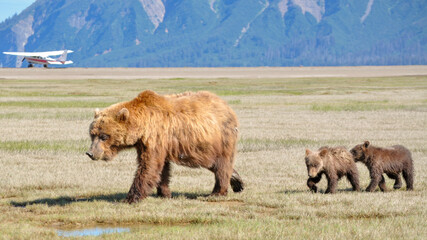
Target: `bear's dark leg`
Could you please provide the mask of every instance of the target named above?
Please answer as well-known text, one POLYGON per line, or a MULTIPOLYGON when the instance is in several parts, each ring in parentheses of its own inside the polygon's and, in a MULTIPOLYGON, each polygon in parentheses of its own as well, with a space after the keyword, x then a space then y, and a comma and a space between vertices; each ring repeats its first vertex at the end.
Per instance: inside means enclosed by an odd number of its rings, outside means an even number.
POLYGON ((170 162, 168 161, 166 161, 163 168, 161 175, 161 179, 159 184, 157 188, 157 192, 158 196, 166 198, 171 198, 171 192, 169 188, 170 176, 170 162))
POLYGON ((145 198, 146 198, 153 188, 157 186, 160 180, 160 173, 163 168, 164 164, 164 157, 160 158, 161 160, 157 161, 157 159, 152 157, 149 154, 145 153, 140 157, 138 159, 138 168, 135 175, 134 181, 130 189, 125 202, 133 203, 145 198))
POLYGON ((211 194, 212 195, 219 193, 220 188, 219 179, 218 180, 216 172, 217 170, 216 166, 212 166, 214 167, 209 168, 210 171, 214 173, 215 179, 215 184, 211 194))
POLYGON ((405 180, 406 184, 407 191, 408 190, 413 190, 413 177, 414 173, 412 167, 408 168, 410 169, 404 169, 402 172, 402 174, 405 180))
POLYGON ((311 191, 316 193, 317 192, 317 188, 316 184, 321 180, 322 176, 322 174, 318 174, 317 176, 313 178, 309 177, 307 181, 307 185, 308 187, 311 191))
POLYGON ((396 189, 400 189, 402 186, 402 181, 399 175, 400 174, 392 173, 387 173, 387 176, 390 178, 395 180, 395 182, 393 188, 396 189))
POLYGON ((352 171, 348 173, 347 174, 346 176, 349 182, 351 183, 353 191, 360 191, 359 178, 357 170, 356 171, 352 171))
POLYGON ((338 180, 338 176, 335 174, 328 173, 326 175, 328 182, 328 186, 325 192, 326 193, 330 193, 332 194, 336 192, 336 188, 338 180))
POLYGON ((244 187, 244 184, 240 176, 235 169, 233 172, 230 180, 230 184, 234 192, 239 192, 243 191, 244 187))
POLYGON ((381 171, 376 171, 373 169, 371 169, 370 172, 371 181, 366 190, 366 191, 371 192, 373 192, 377 187, 381 180, 382 176, 382 175, 381 171))
POLYGON ((133 183, 128 193, 126 200, 129 204, 137 202, 140 200, 145 198, 148 194, 142 190, 146 188, 145 186, 142 186, 145 185, 145 184, 142 177, 143 175, 143 170, 141 166, 139 165, 135 175, 133 183))
POLYGON ((381 175, 381 179, 379 183, 379 187, 381 191, 386 192, 389 190, 387 189, 385 179, 383 175, 381 175))

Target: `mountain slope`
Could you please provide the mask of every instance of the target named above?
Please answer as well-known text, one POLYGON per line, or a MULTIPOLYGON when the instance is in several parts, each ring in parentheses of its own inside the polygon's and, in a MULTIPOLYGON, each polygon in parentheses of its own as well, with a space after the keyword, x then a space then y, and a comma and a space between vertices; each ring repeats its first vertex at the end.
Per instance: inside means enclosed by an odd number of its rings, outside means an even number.
MULTIPOLYGON (((61 49, 71 49, 76 51, 69 57, 75 62, 74 66, 85 67, 140 67, 233 66, 368 65, 427 64, 427 4, 425 0, 247 0, 131 0, 115 1, 99 0, 95 1, 75 0, 39 0, 20 14, 0 24, 0 51, 43 51, 61 49)), ((7 67, 20 66, 21 62, 13 57, 0 55, 0 64, 7 67)))

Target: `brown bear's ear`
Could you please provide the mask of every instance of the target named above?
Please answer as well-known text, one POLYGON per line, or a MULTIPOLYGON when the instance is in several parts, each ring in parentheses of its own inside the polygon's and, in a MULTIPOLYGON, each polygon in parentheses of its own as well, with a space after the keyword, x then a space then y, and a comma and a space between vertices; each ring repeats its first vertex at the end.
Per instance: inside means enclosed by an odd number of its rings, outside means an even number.
POLYGON ((324 150, 320 151, 319 156, 323 157, 327 154, 328 150, 329 149, 322 149, 324 150))
POLYGON ((97 108, 95 109, 94 118, 98 118, 100 114, 100 112, 99 108, 97 108))
POLYGON ((312 152, 308 149, 306 149, 306 156, 310 155, 312 152))
POLYGON ((129 117, 129 112, 127 108, 123 108, 118 112, 117 116, 117 120, 122 121, 126 121, 129 117))
POLYGON ((365 141, 364 143, 364 147, 367 148, 369 148, 367 147, 371 144, 370 143, 369 141, 365 141))

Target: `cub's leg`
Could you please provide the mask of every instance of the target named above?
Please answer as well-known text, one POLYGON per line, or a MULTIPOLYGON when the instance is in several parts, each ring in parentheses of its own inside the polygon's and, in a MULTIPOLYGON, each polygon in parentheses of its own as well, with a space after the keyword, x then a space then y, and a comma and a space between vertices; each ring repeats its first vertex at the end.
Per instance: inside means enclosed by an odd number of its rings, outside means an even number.
POLYGON ((308 178, 307 183, 307 185, 311 191, 316 193, 317 192, 317 188, 316 184, 321 180, 322 176, 322 174, 318 174, 316 177, 312 178, 308 178))
POLYGON ((336 189, 337 183, 339 179, 337 175, 335 174, 326 174, 326 175, 328 182, 328 186, 325 192, 326 193, 330 193, 332 194, 336 192, 336 189))
POLYGON ((402 171, 402 174, 405 180, 407 188, 407 190, 413 190, 413 177, 414 173, 412 168, 410 169, 406 169, 402 171))
POLYGON ((380 190, 384 192, 387 192, 388 190, 386 186, 386 184, 384 176, 381 175, 381 179, 378 185, 379 185, 380 190))
POLYGON ((378 169, 371 168, 370 171, 370 175, 371 179, 370 183, 367 188, 366 191, 371 192, 375 191, 375 190, 379 184, 382 178, 382 170, 378 170, 378 169))
POLYGON ((393 188, 396 189, 400 189, 402 186, 402 181, 399 174, 393 173, 387 173, 387 175, 390 179, 394 179, 395 181, 393 188))
POLYGON ((348 181, 351 183, 353 191, 360 191, 359 178, 357 170, 356 172, 352 171, 352 172, 347 173, 346 178, 347 176, 348 181))

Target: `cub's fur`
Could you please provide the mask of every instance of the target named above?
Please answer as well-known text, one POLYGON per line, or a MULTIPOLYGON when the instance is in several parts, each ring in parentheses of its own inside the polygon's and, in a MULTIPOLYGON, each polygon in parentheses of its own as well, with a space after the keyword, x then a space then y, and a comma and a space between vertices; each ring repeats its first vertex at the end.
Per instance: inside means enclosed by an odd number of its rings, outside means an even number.
POLYGON ((362 144, 356 145, 351 151, 355 161, 364 163, 370 172, 371 182, 365 191, 371 192, 375 190, 378 185, 382 191, 387 191, 385 180, 383 173, 384 173, 390 178, 395 180, 394 189, 399 189, 403 185, 400 176, 401 172, 406 182, 407 190, 413 190, 414 172, 412 156, 410 151, 403 146, 397 145, 387 148, 376 147, 371 145, 369 141, 366 141, 362 144))
POLYGON ((351 155, 345 147, 322 147, 317 151, 313 152, 306 148, 306 153, 305 160, 309 177, 307 181, 307 185, 312 191, 317 192, 317 187, 315 184, 319 182, 323 174, 325 175, 328 181, 328 186, 325 193, 335 193, 338 180, 345 175, 350 182, 354 191, 360 191, 358 172, 356 165, 351 155))

